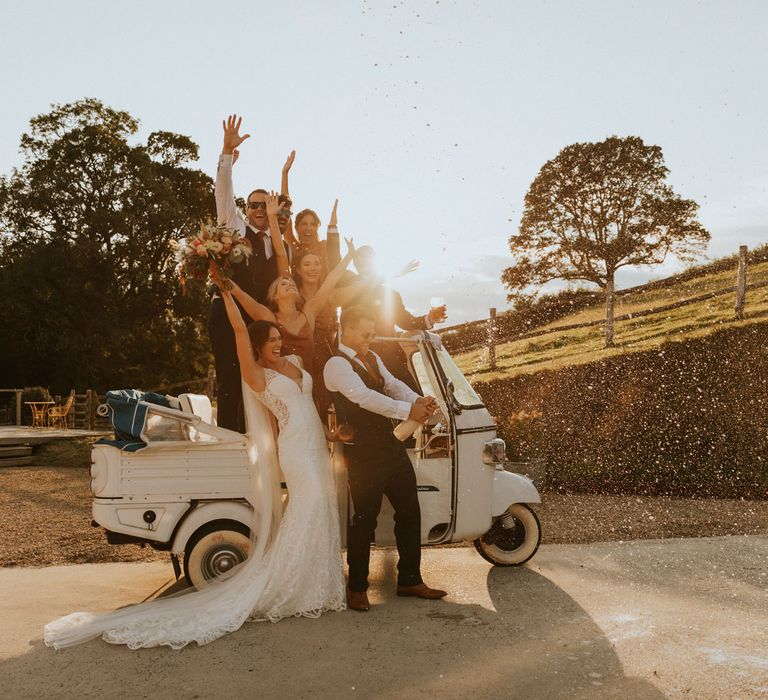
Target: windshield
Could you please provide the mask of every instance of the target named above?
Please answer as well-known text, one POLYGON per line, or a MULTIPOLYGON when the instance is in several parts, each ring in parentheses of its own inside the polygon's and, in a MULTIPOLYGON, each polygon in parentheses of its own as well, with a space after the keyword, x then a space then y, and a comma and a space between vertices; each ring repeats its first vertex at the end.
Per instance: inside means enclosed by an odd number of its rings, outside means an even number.
POLYGON ((421 351, 416 351, 411 357, 412 362, 417 378, 423 396, 431 396, 436 397, 440 394, 432 382, 425 366, 425 362, 423 357, 421 351))
POLYGON ((482 406, 483 403, 461 371, 456 365, 446 350, 441 348, 436 353, 441 366, 447 378, 452 381, 454 388, 454 396, 457 402, 464 407, 469 407, 482 406))
MULTIPOLYGON (((437 357, 446 378, 452 381, 454 388, 454 396, 457 402, 464 407, 483 406, 482 401, 449 355, 443 348, 436 349, 437 357)), ((433 386, 426 368, 421 352, 417 352, 412 355, 412 363, 423 394, 437 396, 437 387, 433 386)))

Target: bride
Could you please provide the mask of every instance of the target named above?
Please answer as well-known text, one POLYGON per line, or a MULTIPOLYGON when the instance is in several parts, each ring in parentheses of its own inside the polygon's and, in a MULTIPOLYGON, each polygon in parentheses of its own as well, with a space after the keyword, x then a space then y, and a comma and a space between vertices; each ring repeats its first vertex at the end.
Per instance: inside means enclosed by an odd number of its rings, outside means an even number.
POLYGON ((280 357, 282 339, 277 324, 262 319, 247 327, 229 291, 219 285, 235 334, 250 444, 251 482, 256 492, 251 502, 255 506, 254 519, 258 524, 248 559, 224 580, 214 579, 208 587, 102 614, 74 613, 45 625, 45 644, 58 648, 74 645, 100 635, 105 641, 134 649, 164 645, 179 649, 193 641, 203 645, 239 628, 247 619, 275 621, 292 616, 318 617, 324 611, 340 611, 346 608, 336 493, 323 427, 312 398, 312 378, 295 355, 280 357), (279 486, 270 424, 263 405, 275 416, 279 427, 278 448, 281 468, 290 493, 288 504, 278 528, 270 527, 279 513, 279 486))

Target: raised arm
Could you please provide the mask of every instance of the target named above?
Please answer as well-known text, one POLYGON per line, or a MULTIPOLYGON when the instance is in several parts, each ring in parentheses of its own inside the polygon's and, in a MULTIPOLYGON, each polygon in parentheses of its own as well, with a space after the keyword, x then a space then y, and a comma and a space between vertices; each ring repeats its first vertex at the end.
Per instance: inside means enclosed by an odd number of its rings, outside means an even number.
POLYGON ((240 304, 248 315, 253 320, 266 320, 275 322, 275 318, 274 314, 271 310, 254 299, 248 293, 244 291, 233 281, 229 280, 231 294, 240 304))
POLYGON ((234 153, 239 145, 251 136, 247 134, 240 136, 239 132, 242 119, 235 115, 231 115, 222 123, 224 132, 224 142, 217 169, 215 188, 215 198, 218 223, 240 231, 245 231, 245 224, 239 213, 235 203, 232 179, 232 168, 234 157, 234 153))
POLYGON ((289 217, 285 232, 283 234, 284 241, 290 246, 293 252, 294 258, 299 255, 299 241, 296 239, 293 227, 293 219, 289 217))
POLYGON ((342 260, 330 271, 314 296, 309 300, 305 306, 305 312, 316 317, 319 312, 327 305, 331 295, 341 278, 342 274, 353 258, 355 247, 352 239, 345 239, 348 248, 348 252, 342 260))
POLYGON ((359 298, 364 296, 383 283, 383 278, 373 275, 359 276, 357 280, 351 284, 332 290, 330 298, 330 305, 335 308, 338 307, 345 307, 353 305, 359 298))
POLYGON ((289 183, 288 185, 289 172, 295 159, 296 151, 292 150, 283 166, 281 176, 281 195, 289 195, 289 183))
POLYGON ((340 246, 340 238, 337 223, 337 214, 338 198, 334 203, 327 228, 326 241, 326 250, 325 250, 327 265, 330 270, 340 263, 341 259, 340 246))
POLYGON ((273 191, 266 198, 266 206, 271 240, 277 264, 277 275, 280 277, 290 277, 290 267, 289 262, 277 219, 277 213, 280 207, 278 194, 273 191))
POLYGON ((251 341, 246 325, 238 308, 233 299, 231 294, 220 285, 221 294, 223 299, 228 317, 233 329, 236 343, 236 349, 242 378, 254 391, 261 392, 266 388, 266 382, 264 370, 254 359, 251 341))

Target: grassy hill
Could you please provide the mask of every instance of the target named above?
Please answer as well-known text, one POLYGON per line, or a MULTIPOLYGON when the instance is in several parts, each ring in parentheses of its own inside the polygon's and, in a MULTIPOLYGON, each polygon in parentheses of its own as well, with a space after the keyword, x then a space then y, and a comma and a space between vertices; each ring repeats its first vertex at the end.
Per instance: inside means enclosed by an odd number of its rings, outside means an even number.
MULTIPOLYGON (((488 351, 484 348, 460 354, 456 357, 458 364, 474 383, 481 383, 500 378, 588 363, 628 353, 651 350, 665 343, 703 337, 720 329, 745 326, 768 319, 768 286, 747 291, 744 321, 734 319, 735 294, 726 294, 677 308, 638 318, 616 321, 615 348, 603 349, 603 325, 554 332, 536 337, 498 344, 496 349, 497 371, 488 370, 488 351)), ((733 286, 736 278, 735 267, 727 270, 718 270, 690 278, 684 274, 670 279, 667 287, 658 282, 635 288, 631 292, 617 297, 616 317, 663 306, 733 286)), ((604 317, 604 308, 600 302, 574 313, 559 318, 540 329, 553 328, 600 320, 604 317)), ((748 266, 747 284, 768 283, 768 261, 748 266)))
MULTIPOLYGON (((587 295, 566 297, 563 308, 580 307, 534 329, 522 313, 516 333, 552 332, 497 344, 497 370, 489 371, 487 348, 453 354, 495 417, 513 460, 541 459, 547 468, 547 486, 558 490, 701 497, 768 498, 768 285, 747 290, 744 319, 734 318, 735 291, 666 310, 616 321, 615 348, 603 349, 603 303, 587 295), (558 328, 595 321, 598 325, 562 330, 558 328)), ((726 260, 630 290, 617 299, 616 316, 645 312, 735 286, 735 261, 726 260)), ((768 283, 768 255, 748 266, 747 285, 768 283)), ((458 338, 483 339, 482 324, 457 332, 458 338)), ((513 311, 501 326, 514 334, 513 311)), ((549 318, 556 299, 547 301, 549 318)))

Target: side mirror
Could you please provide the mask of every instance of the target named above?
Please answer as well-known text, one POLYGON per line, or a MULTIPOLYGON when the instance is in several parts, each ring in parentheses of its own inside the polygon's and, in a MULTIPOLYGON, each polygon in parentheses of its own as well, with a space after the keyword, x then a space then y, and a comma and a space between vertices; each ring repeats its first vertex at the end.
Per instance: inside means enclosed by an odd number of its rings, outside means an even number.
POLYGON ((462 408, 459 402, 455 399, 454 390, 454 385, 452 380, 448 379, 446 386, 446 390, 447 394, 448 402, 452 410, 455 415, 461 414, 462 408))

